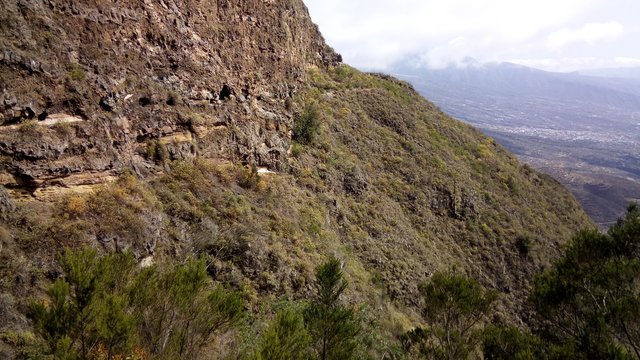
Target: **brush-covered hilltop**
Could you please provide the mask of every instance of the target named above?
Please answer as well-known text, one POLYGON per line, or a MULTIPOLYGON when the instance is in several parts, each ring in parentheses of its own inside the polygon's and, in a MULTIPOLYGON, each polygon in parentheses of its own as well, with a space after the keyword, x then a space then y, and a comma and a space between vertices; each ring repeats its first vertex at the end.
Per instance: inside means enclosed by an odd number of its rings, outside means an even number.
MULTIPOLYGON (((0 19, 0 333, 0 357, 27 357, 37 351, 70 348, 98 357, 74 336, 55 338, 43 329, 44 310, 34 316, 33 303, 56 304, 51 284, 64 278, 71 284, 71 300, 82 282, 70 275, 88 261, 75 261, 64 249, 95 249, 97 256, 126 253, 135 268, 168 268, 194 257, 206 263, 206 281, 238 293, 247 314, 260 315, 257 320, 244 320, 244 328, 224 332, 190 354, 167 353, 166 358, 223 357, 241 352, 261 327, 253 325, 271 317, 278 304, 313 297, 317 266, 334 257, 340 260, 349 285, 341 298, 347 304, 360 306, 376 324, 374 334, 385 341, 371 341, 373 353, 413 326, 423 323, 419 285, 439 271, 457 271, 498 292, 496 321, 523 326, 527 316, 523 308, 534 275, 558 258, 564 245, 577 230, 593 225, 570 193, 557 182, 518 162, 514 156, 477 130, 447 116, 403 82, 383 75, 362 73, 342 63, 340 56, 327 46, 301 0, 258 0, 70 1, 2 0, 0 19)), ((102 336, 100 330, 120 328, 99 321, 95 328, 81 327, 110 355, 115 337, 102 336)), ((128 346, 150 354, 159 349, 144 342, 153 336, 130 335, 128 346)), ((112 301, 105 303, 125 309, 133 303, 112 301)), ((174 331, 169 328, 163 346, 170 346, 174 331)), ((167 298, 178 293, 167 290, 167 298)))

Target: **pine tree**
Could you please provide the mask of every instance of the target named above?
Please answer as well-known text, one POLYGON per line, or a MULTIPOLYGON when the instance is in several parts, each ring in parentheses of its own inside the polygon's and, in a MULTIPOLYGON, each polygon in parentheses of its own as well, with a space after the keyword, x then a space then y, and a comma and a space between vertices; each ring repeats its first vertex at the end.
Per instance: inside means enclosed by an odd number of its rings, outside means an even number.
POLYGON ((353 309, 342 304, 339 299, 349 284, 343 278, 340 260, 333 258, 317 268, 315 284, 317 292, 315 297, 305 310, 304 318, 312 338, 313 349, 320 360, 344 360, 354 358, 358 347, 357 339, 361 329, 361 322, 353 309))

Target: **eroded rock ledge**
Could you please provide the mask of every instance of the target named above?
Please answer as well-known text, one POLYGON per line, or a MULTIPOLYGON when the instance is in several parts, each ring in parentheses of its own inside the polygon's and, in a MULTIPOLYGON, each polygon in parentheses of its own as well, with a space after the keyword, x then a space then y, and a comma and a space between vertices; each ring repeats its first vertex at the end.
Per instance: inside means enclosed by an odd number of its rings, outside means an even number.
POLYGON ((342 61, 324 42, 301 0, 228 2, 224 0, 200 2, 185 0, 141 1, 71 1, 1 0, 3 11, 0 19, 5 26, 0 38, 0 184, 9 188, 12 194, 43 197, 70 189, 80 190, 110 180, 125 169, 132 169, 143 177, 163 168, 159 157, 182 159, 196 155, 237 161, 277 169, 286 167, 294 114, 287 105, 297 91, 310 66, 327 67, 342 61))

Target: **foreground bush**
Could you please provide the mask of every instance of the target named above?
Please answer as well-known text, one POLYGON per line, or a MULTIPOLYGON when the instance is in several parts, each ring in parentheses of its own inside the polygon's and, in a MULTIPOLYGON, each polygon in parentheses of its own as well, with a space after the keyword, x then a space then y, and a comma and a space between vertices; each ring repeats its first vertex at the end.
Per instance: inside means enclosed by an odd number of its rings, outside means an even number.
POLYGON ((49 347, 42 352, 53 355, 57 359, 129 358, 186 359, 197 359, 201 348, 210 341, 214 334, 226 331, 237 323, 242 316, 243 304, 241 296, 213 284, 206 272, 204 260, 188 259, 183 263, 166 269, 155 267, 143 269, 137 267, 132 254, 120 253, 98 256, 96 250, 87 248, 77 251, 67 250, 61 262, 65 274, 47 289, 47 301, 33 302, 30 307, 30 316, 33 320, 37 332, 45 339, 49 347))
POLYGON ((287 360, 308 359, 310 356, 309 346, 311 342, 310 336, 306 328, 302 314, 294 308, 286 308, 278 313, 275 319, 262 336, 260 346, 260 350, 256 356, 256 360, 287 360))
POLYGON ((300 307, 292 305, 281 310, 262 336, 260 343, 260 349, 253 358, 263 360, 290 360, 303 359, 344 360, 360 358, 360 336, 362 329, 362 321, 353 308, 342 304, 341 297, 349 284, 344 280, 340 260, 333 258, 316 268, 315 293, 309 302, 300 307))
POLYGON ((536 310, 538 330, 543 338, 553 346, 552 352, 578 359, 611 358, 640 358, 640 211, 637 205, 631 205, 625 217, 610 228, 606 235, 595 230, 581 232, 575 236, 563 257, 549 270, 537 277, 531 298, 536 310))
POLYGON ((350 359, 354 357, 358 349, 358 336, 361 330, 361 324, 353 309, 341 303, 340 298, 348 284, 343 278, 340 260, 333 258, 316 269, 316 289, 317 293, 304 312, 304 317, 312 338, 313 349, 318 358, 322 360, 335 359, 350 359))
POLYGON ((530 325, 532 332, 523 332, 513 327, 494 327, 488 332, 484 342, 484 357, 488 359, 640 359, 640 211, 636 205, 630 205, 625 218, 621 219, 604 234, 596 230, 587 230, 576 234, 563 255, 550 269, 537 276, 530 297, 534 318, 530 325))
POLYGON ((483 336, 483 330, 482 321, 489 312, 497 296, 494 291, 486 290, 476 281, 459 274, 435 273, 429 281, 421 287, 420 291, 424 300, 423 315, 429 326, 423 328, 419 327, 406 334, 403 339, 404 344, 408 351, 412 351, 427 359, 466 359, 476 352, 483 336))

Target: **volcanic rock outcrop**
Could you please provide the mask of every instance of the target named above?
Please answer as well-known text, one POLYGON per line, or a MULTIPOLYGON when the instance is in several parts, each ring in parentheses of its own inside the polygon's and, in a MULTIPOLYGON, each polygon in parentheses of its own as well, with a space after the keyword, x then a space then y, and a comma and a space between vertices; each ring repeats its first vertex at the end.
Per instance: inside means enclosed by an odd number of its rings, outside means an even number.
POLYGON ((302 1, 194 1, 188 0, 104 1, 2 0, 0 52, 0 183, 15 195, 36 196, 109 181, 125 168, 131 168, 144 177, 158 168, 158 162, 199 156, 233 160, 279 169, 285 166, 291 141, 292 115, 288 106, 310 66, 327 66, 341 62, 340 56, 325 44, 316 26, 311 22, 302 1))

